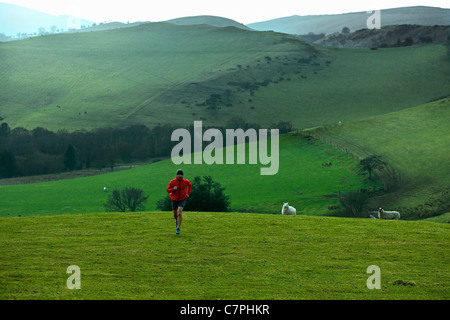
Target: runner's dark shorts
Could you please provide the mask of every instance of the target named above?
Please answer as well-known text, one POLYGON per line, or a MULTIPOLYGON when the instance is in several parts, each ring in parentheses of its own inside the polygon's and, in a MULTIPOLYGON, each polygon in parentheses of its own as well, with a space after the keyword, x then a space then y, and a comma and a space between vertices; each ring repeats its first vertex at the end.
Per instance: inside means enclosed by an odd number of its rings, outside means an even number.
POLYGON ((183 209, 186 203, 186 199, 183 200, 179 201, 177 201, 171 200, 172 204, 172 209, 174 210, 178 208, 179 207, 183 207, 183 209))

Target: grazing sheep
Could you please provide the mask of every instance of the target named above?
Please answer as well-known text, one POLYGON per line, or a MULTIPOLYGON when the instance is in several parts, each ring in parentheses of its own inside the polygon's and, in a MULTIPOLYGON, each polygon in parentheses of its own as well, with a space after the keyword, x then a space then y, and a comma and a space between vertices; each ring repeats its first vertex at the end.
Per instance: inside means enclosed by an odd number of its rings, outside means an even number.
POLYGON ((371 211, 367 212, 369 213, 369 218, 374 219, 378 219, 378 211, 371 211))
POLYGON ((282 212, 281 210, 282 215, 296 215, 296 209, 294 207, 290 206, 289 205, 288 203, 284 203, 282 207, 282 212))
POLYGON ((104 187, 103 191, 104 189, 104 192, 107 192, 108 189, 106 188, 108 187, 104 187))
POLYGON ((378 213, 378 218, 381 219, 392 219, 399 220, 400 218, 400 213, 397 211, 385 211, 383 208, 379 208, 378 213))

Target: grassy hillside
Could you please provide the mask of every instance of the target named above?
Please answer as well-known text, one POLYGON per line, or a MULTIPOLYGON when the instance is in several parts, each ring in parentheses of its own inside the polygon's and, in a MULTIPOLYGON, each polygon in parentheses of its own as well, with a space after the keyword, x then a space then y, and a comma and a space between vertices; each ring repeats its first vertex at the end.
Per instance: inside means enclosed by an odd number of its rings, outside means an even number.
POLYGON ((264 113, 266 119, 278 119, 281 115, 284 119, 292 121, 297 128, 308 128, 320 125, 327 125, 358 120, 418 105, 438 97, 449 94, 450 80, 450 63, 446 61, 446 46, 425 46, 421 47, 369 50, 347 49, 337 49, 333 48, 321 49, 326 54, 335 58, 328 66, 300 82, 286 81, 270 87, 253 97, 253 103, 257 106, 269 105, 274 107, 264 113), (439 78, 441 82, 437 84, 433 79, 439 78), (435 95, 440 91, 443 95, 435 95), (437 66, 443 68, 438 71, 437 66))
POLYGON ((424 221, 434 222, 443 223, 450 223, 450 212, 435 217, 424 219, 424 221))
POLYGON ((346 34, 340 33, 336 33, 321 37, 315 36, 317 40, 314 40, 313 36, 306 35, 301 38, 319 45, 326 46, 353 48, 378 48, 397 47, 408 44, 441 43, 446 43, 450 30, 450 25, 442 26, 403 25, 391 25, 389 26, 384 26, 379 29, 361 29, 357 31, 346 34))
POLYGON ((46 32, 50 32, 52 26, 56 26, 58 30, 62 29, 67 30, 70 28, 79 28, 83 26, 93 25, 92 21, 85 20, 80 17, 73 17, 66 15, 60 15, 58 16, 8 3, 0 3, 0 32, 8 36, 16 37, 18 33, 23 34, 23 33, 31 35, 35 34, 39 34, 39 28, 44 27, 46 32))
POLYGON ((64 215, 40 217, 0 218, 0 236, 2 245, 0 249, 0 299, 247 299, 449 299, 449 266, 448 225, 422 222, 386 221, 300 216, 262 215, 246 213, 207 213, 185 212, 181 236, 175 235, 173 219, 170 212, 147 212, 130 214, 117 213, 64 215), (381 273, 381 290, 370 290, 365 286, 369 275, 365 272, 370 265, 379 265, 381 273), (68 290, 65 284, 69 276, 66 272, 69 265, 78 265, 81 273, 81 290, 68 290))
POLYGON ((111 191, 115 188, 130 186, 142 188, 150 197, 146 205, 146 210, 156 210, 156 201, 167 195, 166 190, 169 181, 175 177, 176 170, 180 167, 184 168, 185 178, 192 180, 196 176, 210 175, 226 188, 225 193, 231 197, 231 206, 233 210, 280 214, 282 203, 287 202, 296 207, 298 214, 323 214, 329 212, 328 207, 338 205, 336 194, 340 191, 356 190, 369 187, 373 190, 379 187, 378 183, 368 182, 365 176, 358 176, 358 166, 355 160, 342 152, 336 150, 320 141, 309 140, 295 135, 280 135, 279 170, 276 175, 268 176, 260 175, 261 164, 251 165, 231 165, 227 164, 219 165, 174 165, 170 159, 129 170, 88 177, 31 184, 0 186, 0 216, 10 216, 43 215, 69 213, 101 212, 108 195, 102 190, 106 186, 111 191), (322 164, 332 162, 332 166, 323 168, 322 164))
MULTIPOLYGON (((240 28, 246 30, 252 30, 249 28, 231 19, 215 16, 202 15, 200 16, 194 16, 184 17, 163 21, 165 22, 177 25, 207 25, 219 27, 233 27, 240 28)), ((99 31, 116 29, 121 28, 125 28, 137 26, 143 24, 150 23, 148 22, 138 22, 130 23, 112 22, 110 23, 104 23, 90 27, 81 29, 74 30, 73 32, 82 32, 99 31)))
POLYGON ((443 192, 449 191, 450 171, 450 157, 449 153, 450 129, 450 99, 448 98, 423 105, 388 114, 350 123, 314 129, 309 131, 313 135, 333 145, 339 149, 350 153, 361 159, 370 155, 380 155, 394 170, 396 174, 394 182, 390 173, 379 172, 380 176, 388 183, 396 183, 392 186, 393 192, 375 200, 379 205, 374 206, 413 207, 444 197, 443 192))
POLYGON ((201 119, 207 125, 225 125, 232 116, 240 116, 266 127, 281 120, 291 120, 296 128, 302 128, 360 119, 420 104, 448 93, 450 64, 446 58, 446 47, 437 45, 379 50, 338 50, 310 45, 293 36, 271 32, 254 32, 231 27, 222 28, 203 25, 179 26, 168 23, 150 23, 133 27, 104 31, 52 35, 0 44, 0 72, 6 80, 0 83, 0 114, 11 127, 23 126, 30 129, 39 126, 57 130, 63 128, 71 130, 135 124, 155 125, 159 123, 188 124, 201 119))
POLYGON ((215 16, 202 15, 198 16, 194 16, 184 17, 168 20, 164 22, 172 23, 178 25, 199 25, 204 24, 219 27, 233 27, 240 28, 246 30, 251 30, 251 29, 240 23, 231 19, 215 16))
MULTIPOLYGON (((307 34, 311 32, 318 34, 321 33, 329 34, 337 32, 341 32, 344 27, 348 27, 352 31, 354 31, 367 28, 367 19, 372 15, 364 11, 362 12, 356 12, 340 14, 318 15, 299 16, 297 15, 248 24, 250 28, 261 31, 270 30, 292 34, 307 34)), ((390 9, 386 8, 382 9, 380 13, 382 26, 407 24, 428 25, 450 25, 450 9, 434 7, 418 6, 404 7, 390 9)), ((381 8, 372 8, 374 10, 381 8)))

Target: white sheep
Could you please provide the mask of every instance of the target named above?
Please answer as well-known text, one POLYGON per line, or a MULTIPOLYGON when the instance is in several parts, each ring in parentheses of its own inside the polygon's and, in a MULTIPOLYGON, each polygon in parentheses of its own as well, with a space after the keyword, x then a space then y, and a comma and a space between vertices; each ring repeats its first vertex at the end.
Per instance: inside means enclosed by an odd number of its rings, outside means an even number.
POLYGON ((107 187, 104 187, 103 191, 104 189, 104 192, 106 192, 108 191, 107 187))
POLYGON ((290 206, 289 205, 288 203, 284 203, 282 207, 282 212, 281 210, 282 215, 296 215, 296 209, 294 207, 290 206))
POLYGON ((381 219, 392 219, 399 220, 400 218, 400 213, 397 211, 385 211, 383 208, 379 208, 378 213, 378 218, 381 219))

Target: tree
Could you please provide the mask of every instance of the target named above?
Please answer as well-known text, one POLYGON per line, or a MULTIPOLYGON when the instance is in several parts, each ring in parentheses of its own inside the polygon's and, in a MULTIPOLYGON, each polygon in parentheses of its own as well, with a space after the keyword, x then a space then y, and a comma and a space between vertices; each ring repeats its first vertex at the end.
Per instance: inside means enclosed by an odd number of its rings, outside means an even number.
POLYGON ((171 196, 167 195, 166 196, 158 200, 156 204, 156 207, 162 211, 170 211, 172 210, 172 206, 170 197, 171 196))
POLYGON ((125 188, 122 192, 122 197, 124 201, 126 206, 131 212, 135 212, 137 210, 144 210, 144 208, 143 203, 147 201, 148 197, 149 196, 145 196, 143 190, 138 188, 125 188))
POLYGON ((0 153, 0 178, 8 178, 13 176, 15 172, 16 168, 16 161, 14 155, 10 152, 5 150, 1 152, 0 153))
POLYGON ((117 211, 126 212, 127 209, 132 212, 139 210, 141 211, 144 210, 144 202, 146 202, 149 197, 145 195, 142 189, 132 187, 128 187, 122 190, 114 189, 112 193, 108 198, 104 206, 108 211, 117 211))
POLYGON ((124 212, 126 211, 126 207, 124 202, 122 199, 120 190, 114 189, 112 193, 108 198, 106 203, 104 205, 105 209, 109 211, 117 211, 124 212))
POLYGON ((344 209, 344 213, 348 216, 358 217, 360 215, 363 208, 367 203, 368 199, 368 193, 364 192, 346 192, 344 193, 339 193, 339 201, 341 205, 342 205, 344 209))
POLYGON ((386 162, 384 162, 380 156, 376 155, 372 155, 372 156, 367 157, 360 161, 361 169, 361 171, 368 171, 369 175, 369 180, 370 178, 371 180, 374 169, 380 168, 382 166, 386 164, 386 162))
POLYGON ((39 36, 46 34, 46 30, 45 27, 39 27, 38 31, 38 35, 41 35, 39 36))
POLYGON ((447 38, 447 40, 445 44, 446 44, 447 48, 447 57, 450 61, 450 34, 447 38))
POLYGON ((404 46, 410 46, 414 44, 414 42, 412 38, 411 37, 407 37, 403 43, 404 46))
POLYGON ((2 123, 0 126, 0 137, 5 137, 5 138, 9 136, 11 131, 11 130, 8 124, 6 123, 2 123))
POLYGON ((70 170, 74 170, 76 163, 76 156, 75 149, 72 144, 69 144, 64 154, 64 164, 66 169, 70 170))
POLYGON ((10 36, 6 36, 4 33, 0 33, 0 42, 8 41, 12 39, 11 38, 10 36))
MULTIPOLYGON (((213 181, 212 176, 204 176, 203 179, 199 176, 195 176, 192 182, 193 185, 190 196, 187 201, 185 208, 188 211, 201 211, 224 212, 229 211, 230 207, 230 197, 224 193, 225 188, 220 185, 220 183, 213 181)), ((167 196, 157 202, 157 208, 164 211, 171 211, 172 209, 169 194, 167 196)))
POLYGON ((422 36, 424 37, 420 37, 420 39, 421 43, 428 44, 433 42, 433 38, 429 36, 422 36))
POLYGON ((292 122, 288 121, 278 121, 280 122, 271 125, 272 128, 276 128, 279 129, 279 133, 281 134, 291 132, 293 128, 293 126, 292 122))

